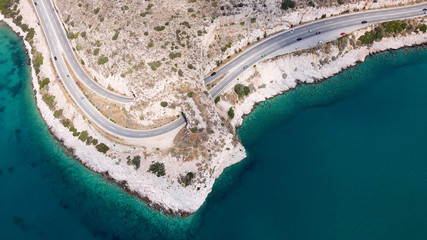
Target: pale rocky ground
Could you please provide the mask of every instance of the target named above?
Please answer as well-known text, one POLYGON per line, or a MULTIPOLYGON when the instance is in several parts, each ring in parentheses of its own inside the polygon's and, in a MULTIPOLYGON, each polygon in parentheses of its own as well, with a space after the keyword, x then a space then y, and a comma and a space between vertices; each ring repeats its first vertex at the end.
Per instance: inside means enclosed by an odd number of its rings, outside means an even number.
MULTIPOLYGON (((298 55, 289 54, 257 65, 258 72, 254 77, 251 69, 239 78, 246 84, 252 84, 256 91, 240 102, 222 101, 215 106, 212 99, 204 93, 203 76, 213 68, 217 59, 224 59, 241 46, 245 46, 269 29, 269 34, 288 28, 286 24, 279 25, 279 20, 273 25, 260 19, 272 13, 260 11, 256 12, 256 24, 247 29, 239 24, 243 18, 248 19, 244 12, 250 12, 250 8, 239 8, 242 12, 235 13, 237 26, 232 30, 221 24, 229 22, 230 16, 222 16, 217 10, 227 2, 215 2, 159 1, 150 9, 152 13, 143 17, 145 24, 135 20, 151 2, 124 1, 120 2, 100 1, 80 1, 83 7, 78 7, 78 1, 56 1, 64 22, 68 15, 72 16, 66 25, 73 33, 86 31, 86 39, 79 37, 71 42, 74 47, 83 46, 77 55, 85 61, 85 66, 100 84, 127 95, 133 90, 138 95, 138 101, 126 107, 132 116, 143 125, 149 126, 166 115, 172 116, 184 110, 189 119, 189 125, 174 138, 176 133, 143 142, 137 145, 120 143, 102 133, 81 114, 67 96, 54 71, 47 45, 30 2, 21 0, 19 6, 24 23, 36 29, 33 46, 44 56, 44 63, 41 67, 40 78, 49 77, 52 81, 43 91, 39 91, 39 84, 33 70, 33 82, 38 106, 43 117, 55 136, 63 141, 65 146, 74 150, 74 154, 90 169, 97 172, 106 172, 117 181, 126 181, 129 189, 166 209, 175 212, 194 212, 203 204, 215 181, 225 168, 238 162, 246 156, 244 149, 236 137, 235 127, 241 124, 243 114, 250 112, 254 103, 261 101, 294 87, 296 79, 308 82, 330 76, 364 58, 368 53, 393 47, 395 48, 427 41, 425 35, 410 36, 384 40, 368 49, 352 50, 323 66, 307 64, 336 54, 336 49, 327 54, 320 51, 298 55), (77 131, 85 131, 111 148, 106 154, 99 153, 95 148, 80 141, 53 116, 52 112, 41 99, 44 93, 55 95, 56 109, 63 109, 63 116, 71 120, 77 131), (191 35, 184 48, 180 46, 174 52, 181 52, 183 56, 169 61, 169 51, 160 47, 169 40, 166 49, 170 49, 173 40, 177 46, 175 31, 178 27, 191 35), (166 173, 165 177, 158 177, 147 171, 152 161, 165 163, 166 173), (95 40, 102 40, 99 55, 108 55, 109 61, 104 65, 97 65, 97 57, 93 56, 95 40), (189 186, 185 187, 177 179, 189 172, 195 173, 195 177, 189 186), (141 156, 141 167, 136 170, 134 166, 126 164, 126 157, 141 156), (91 13, 83 23, 77 16, 81 8, 85 8, 87 3, 91 13), (155 72, 146 63, 167 58, 155 72), (236 116, 231 121, 227 121, 226 110, 234 104, 236 116), (159 107, 162 100, 177 104, 175 109, 159 107), (167 20, 169 24, 163 32, 153 31, 153 26, 161 25, 167 20), (114 24, 122 26, 117 40, 111 40, 114 33, 114 24), (185 73, 181 78, 171 69, 175 65, 185 73), (224 52, 219 49, 231 39, 234 43, 224 52), (192 28, 187 28, 179 23, 189 21, 192 28), (149 39, 153 39, 154 47, 147 49, 149 39), (98 14, 92 14, 96 6, 102 6, 98 14), (187 63, 192 63, 196 69, 188 70, 187 63), (200 21, 201 11, 206 15, 206 20, 200 21), (87 22, 97 22, 88 30, 87 22), (99 22, 99 14, 103 14, 105 21, 99 22), (222 35, 221 42, 215 39, 215 35, 222 35), (134 69, 123 76, 119 76, 130 68, 134 69), (195 92, 191 99, 187 95, 189 91, 195 92), (133 28, 136 35, 128 37, 133 28), (197 30, 202 30, 202 36, 197 36, 197 30), (300 70, 292 72, 298 63, 300 70), (170 16, 180 15, 171 21, 170 16), (122 25, 128 18, 131 23, 122 25), (130 9, 121 10, 127 4, 130 9), (232 35, 241 30, 241 35, 232 35), (187 8, 194 8, 190 14, 187 8), (285 71, 288 78, 282 78, 285 71), (145 31, 149 32, 148 36, 143 35, 145 31), (116 21, 109 16, 116 16, 116 21)), ((283 11, 278 9, 279 1, 266 2, 267 8, 282 14, 282 18, 294 19, 298 24, 298 13, 302 17, 305 8, 283 11)), ((345 5, 334 6, 322 11, 336 14, 355 6, 345 5)), ((385 5, 395 5, 398 1, 390 1, 368 5, 373 8, 385 5)), ((15 26, 9 19, 4 19, 9 25, 15 26)), ((16 25, 14 31, 21 32, 16 25)))

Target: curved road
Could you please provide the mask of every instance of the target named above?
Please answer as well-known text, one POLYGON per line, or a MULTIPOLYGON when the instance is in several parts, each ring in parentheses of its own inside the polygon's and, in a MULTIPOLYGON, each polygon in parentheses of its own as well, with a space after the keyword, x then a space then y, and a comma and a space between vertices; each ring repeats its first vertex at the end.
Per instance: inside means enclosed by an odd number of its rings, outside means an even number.
MULTIPOLYGON (((139 139, 155 137, 169 132, 185 125, 185 121, 182 117, 168 124, 158 128, 150 130, 134 130, 125 128, 117 125, 110 121, 103 115, 86 99, 84 97, 77 85, 71 77, 61 53, 59 42, 55 32, 45 30, 52 28, 51 21, 43 15, 39 15, 40 20, 52 55, 52 59, 55 55, 57 59, 53 61, 58 74, 70 95, 83 112, 98 126, 105 131, 115 136, 127 139, 139 139)), ((37 3, 36 9, 44 7, 39 0, 37 3)))
POLYGON ((282 49, 288 47, 289 49, 287 52, 310 48, 317 45, 321 39, 323 43, 339 38, 342 30, 351 28, 351 31, 362 28, 368 24, 381 22, 399 19, 403 19, 425 15, 422 8, 427 8, 427 3, 424 3, 416 5, 382 10, 377 10, 344 15, 310 23, 293 29, 292 31, 285 32, 272 36, 253 46, 241 54, 221 68, 217 70, 215 75, 206 77, 204 80, 206 85, 225 75, 225 77, 210 90, 210 95, 214 98, 218 96, 223 91, 245 70, 245 66, 249 67, 266 58, 281 54, 274 54, 279 52, 283 53, 282 49), (292 44, 298 46, 298 48, 289 48, 292 44), (362 21, 367 21, 367 24, 362 24, 362 21), (303 40, 296 41, 299 37, 303 40), (328 34, 335 32, 335 35, 328 34), (320 31, 320 34, 315 34, 320 31), (265 54, 264 58, 261 56, 265 54))
MULTIPOLYGON (((89 77, 82 67, 74 54, 72 49, 68 41, 65 31, 60 22, 55 10, 52 5, 51 0, 37 0, 37 6, 35 6, 36 11, 40 19, 44 22, 43 28, 45 32, 49 32, 51 36, 55 36, 57 39, 57 44, 53 47, 61 49, 65 56, 69 64, 73 71, 82 82, 90 89, 94 92, 110 100, 121 103, 127 103, 133 101, 132 97, 123 96, 109 91, 102 87, 89 77)), ((55 55, 58 59, 59 54, 55 55)))
MULTIPOLYGON (((255 45, 218 70, 215 76, 209 76, 203 81, 207 84, 225 75, 210 91, 211 96, 215 98, 224 90, 247 68, 265 58, 292 51, 314 47, 321 38, 323 42, 331 41, 341 36, 335 33, 341 29, 354 30, 366 26, 361 21, 372 23, 415 17, 424 15, 422 9, 427 7, 426 3, 416 5, 390 9, 356 13, 331 18, 303 25, 294 29, 293 32, 284 32, 268 38, 255 45), (318 36, 315 32, 321 32, 318 36), (302 41, 296 41, 299 37, 302 41)), ((73 99, 86 115, 103 130, 115 136, 132 139, 138 139, 155 137, 184 126, 186 121, 182 117, 164 126, 151 130, 133 130, 124 128, 113 123, 100 113, 91 103, 86 100, 75 82, 71 78, 61 53, 64 54, 78 78, 86 84, 93 91, 112 100, 124 103, 132 101, 132 98, 122 96, 109 92, 90 79, 81 67, 70 46, 56 14, 49 0, 38 0, 34 5, 50 48, 52 56, 58 58, 54 62, 55 67, 67 90, 73 99)))

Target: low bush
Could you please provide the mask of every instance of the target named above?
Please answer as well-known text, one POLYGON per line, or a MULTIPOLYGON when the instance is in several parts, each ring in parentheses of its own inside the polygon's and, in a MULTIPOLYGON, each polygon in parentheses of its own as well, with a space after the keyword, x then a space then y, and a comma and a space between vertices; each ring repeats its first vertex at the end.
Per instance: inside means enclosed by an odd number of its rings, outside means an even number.
POLYGON ((150 165, 149 169, 148 171, 154 174, 158 177, 164 176, 166 175, 165 168, 163 163, 156 162, 152 162, 150 165))
POLYGON ((132 158, 134 159, 130 159, 130 157, 128 157, 128 159, 127 164, 130 165, 134 165, 135 167, 135 169, 139 169, 140 167, 141 160, 141 156, 137 155, 132 158))
POLYGON ((61 117, 63 113, 63 109, 58 109, 60 110, 56 110, 54 113, 54 117, 57 118, 61 117))
POLYGON ((180 182, 186 187, 190 185, 192 180, 194 177, 194 173, 190 172, 188 172, 185 176, 181 176, 179 180, 179 182, 180 182))
POLYGON ((82 131, 79 137, 79 141, 80 140, 83 142, 87 141, 89 135, 87 131, 82 131))
POLYGON ((42 89, 50 83, 50 82, 49 78, 44 78, 40 83, 40 89, 42 89))
POLYGON ((157 70, 161 65, 161 62, 159 61, 155 61, 153 62, 149 62, 148 64, 153 71, 157 70))
POLYGON ((165 26, 156 26, 155 25, 154 30, 159 31, 163 31, 165 28, 165 26))
POLYGON ((164 101, 159 104, 163 107, 167 107, 168 106, 168 102, 166 102, 164 101))
POLYGON ((294 8, 296 5, 296 3, 294 1, 290 0, 284 0, 281 5, 281 9, 282 9, 286 10, 290 8, 294 8))
POLYGON ((104 55, 103 55, 99 57, 98 60, 98 65, 101 65, 107 63, 109 59, 104 55))
POLYGON ((228 111, 228 115, 230 119, 234 118, 234 110, 231 106, 228 111))
POLYGON ((55 110, 55 96, 47 94, 44 94, 42 97, 42 99, 47 105, 51 110, 55 110))
POLYGON ((105 154, 109 149, 109 147, 103 143, 98 143, 100 144, 96 145, 96 149, 100 152, 104 153, 105 154))
POLYGON ((216 97, 214 101, 216 105, 220 100, 220 97, 218 97, 220 96, 216 97))

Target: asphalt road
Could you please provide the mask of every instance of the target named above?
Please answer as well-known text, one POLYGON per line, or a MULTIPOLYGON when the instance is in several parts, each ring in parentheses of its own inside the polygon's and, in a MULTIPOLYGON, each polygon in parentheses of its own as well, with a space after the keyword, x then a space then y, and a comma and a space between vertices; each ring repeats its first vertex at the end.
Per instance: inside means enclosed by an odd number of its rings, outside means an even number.
POLYGON ((46 13, 49 5, 48 6, 41 4, 50 0, 38 0, 36 8, 43 29, 53 58, 56 56, 57 60, 53 60, 54 65, 61 80, 70 95, 83 112, 98 126, 105 131, 115 136, 127 139, 139 139, 156 137, 172 131, 185 125, 185 121, 182 117, 168 124, 158 128, 150 130, 134 130, 125 128, 113 123, 103 115, 86 99, 77 85, 71 77, 61 53, 62 49, 59 43, 60 39, 56 36, 57 32, 49 30, 53 28, 52 23, 44 14, 40 15, 39 13, 42 12, 46 13))
POLYGON ((341 37, 339 29, 343 30, 351 28, 353 31, 357 29, 362 28, 369 24, 393 20, 410 18, 425 15, 422 9, 427 7, 427 3, 417 5, 397 8, 354 13, 335 17, 307 24, 294 28, 292 32, 288 31, 272 36, 253 46, 241 54, 221 68, 217 70, 215 76, 209 76, 204 79, 205 84, 211 83, 217 79, 224 76, 210 91, 210 95, 214 98, 218 96, 231 85, 236 78, 247 68, 251 67, 261 60, 277 55, 276 53, 283 53, 284 48, 288 48, 288 52, 310 48, 318 44, 318 41, 322 40, 325 43, 341 37), (362 24, 361 21, 367 21, 367 24, 362 24), (303 40, 296 41, 299 37, 303 40), (331 38, 331 33, 335 33, 331 38), (262 57, 263 53, 267 56, 262 57), (320 34, 315 33, 320 32, 320 34))
MULTIPOLYGON (((81 66, 78 60, 74 54, 72 48, 69 43, 67 38, 66 33, 59 20, 59 18, 50 0, 37 0, 37 4, 36 8, 35 8, 40 19, 49 23, 43 28, 45 32, 51 33, 51 35, 56 37, 57 41, 57 46, 53 46, 61 49, 74 73, 75 73, 80 80, 82 82, 90 89, 94 92, 110 100, 121 103, 127 103, 133 101, 133 97, 129 97, 120 95, 109 91, 102 87, 93 80, 87 74, 81 66)), ((58 57, 59 53, 55 56, 58 57)))
MULTIPOLYGON (((293 51, 294 47, 299 50, 313 47, 313 42, 317 43, 319 39, 323 38, 324 42, 333 40, 340 37, 339 33, 334 35, 331 39, 324 39, 329 31, 329 35, 341 29, 348 29, 349 27, 362 28, 367 24, 361 24, 361 21, 366 20, 370 23, 409 18, 424 15, 422 9, 427 7, 427 4, 420 5, 351 14, 318 21, 295 28, 292 33, 286 32, 270 37, 255 45, 234 59, 216 72, 216 76, 210 76, 205 79, 206 84, 211 82, 224 75, 224 78, 210 90, 211 97, 216 97, 234 81, 240 73, 244 71, 245 66, 250 67, 261 60, 272 56, 286 49, 288 52, 293 51), (303 39, 297 42, 298 37, 303 39), (316 36, 316 32, 322 33, 316 36), (261 57, 265 53, 265 58, 261 57), (313 32, 309 32, 312 28, 313 32)), ((184 126, 186 122, 182 117, 164 126, 151 130, 133 130, 124 128, 113 123, 100 113, 89 101, 85 99, 81 91, 70 75, 61 53, 63 53, 77 77, 93 91, 111 100, 124 103, 131 101, 133 99, 109 92, 96 83, 84 72, 72 50, 50 0, 37 0, 36 10, 51 51, 52 58, 56 57, 58 59, 53 61, 56 69, 65 87, 75 102, 90 119, 103 130, 115 136, 130 139, 141 139, 159 136, 184 126)))

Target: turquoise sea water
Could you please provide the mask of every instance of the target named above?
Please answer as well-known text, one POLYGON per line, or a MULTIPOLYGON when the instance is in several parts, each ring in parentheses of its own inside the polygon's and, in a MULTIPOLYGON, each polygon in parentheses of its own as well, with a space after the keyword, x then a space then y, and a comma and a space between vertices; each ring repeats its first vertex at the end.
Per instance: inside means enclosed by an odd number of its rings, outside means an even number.
POLYGON ((28 60, 19 38, 4 25, 0 24, 0 239, 397 239, 427 239, 427 108, 427 48, 417 48, 384 53, 368 58, 366 62, 317 85, 303 85, 292 91, 261 104, 245 120, 239 134, 250 156, 240 163, 227 169, 217 182, 205 205, 192 218, 182 219, 166 217, 150 210, 140 201, 86 169, 64 153, 63 149, 53 138, 37 112, 29 78, 28 60))

